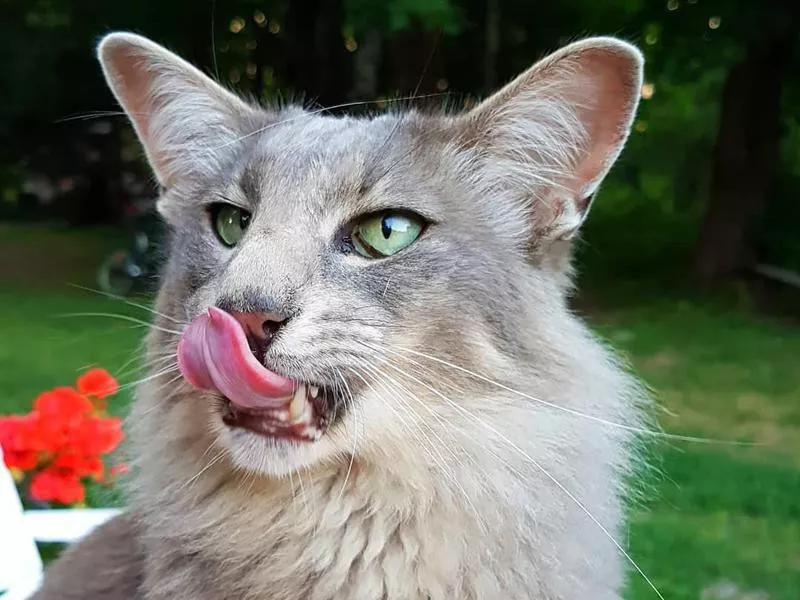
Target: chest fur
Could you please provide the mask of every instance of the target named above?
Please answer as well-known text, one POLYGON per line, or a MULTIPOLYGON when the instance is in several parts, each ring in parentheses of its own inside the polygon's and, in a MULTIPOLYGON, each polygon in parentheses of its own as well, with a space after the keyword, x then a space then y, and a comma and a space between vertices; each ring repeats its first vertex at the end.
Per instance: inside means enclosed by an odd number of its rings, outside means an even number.
MULTIPOLYGON (((148 567, 149 597, 160 600, 182 598, 309 600, 356 599, 367 600, 526 597, 534 586, 528 574, 540 571, 527 528, 518 518, 478 519, 473 511, 447 500, 428 505, 425 509, 405 512, 398 506, 377 506, 348 495, 322 502, 322 497, 294 497, 267 519, 231 515, 215 530, 213 545, 202 528, 180 542, 165 540, 152 531, 148 567)), ((497 506, 486 509, 486 515, 497 515, 497 506)))

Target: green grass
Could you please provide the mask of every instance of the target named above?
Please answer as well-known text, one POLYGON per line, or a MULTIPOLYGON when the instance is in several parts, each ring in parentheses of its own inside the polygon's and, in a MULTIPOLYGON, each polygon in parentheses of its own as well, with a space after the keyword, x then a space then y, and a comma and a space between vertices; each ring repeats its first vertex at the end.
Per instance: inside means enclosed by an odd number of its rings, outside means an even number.
MULTIPOLYGON (((86 316, 72 316, 78 313, 102 313, 130 315, 138 314, 136 310, 121 303, 89 292, 71 291, 59 293, 0 289, 0 394, 0 412, 27 411, 37 394, 51 387, 63 385, 72 385, 79 374, 91 366, 101 366, 120 376, 121 383, 129 382, 138 375, 136 353, 144 328, 110 317, 86 316)), ((129 400, 130 389, 124 389, 116 398, 111 408, 123 408, 129 400)))
MULTIPOLYGON (((785 325, 769 323, 709 304, 656 299, 593 316, 595 327, 621 351, 656 394, 661 424, 669 432, 753 443, 746 446, 661 442, 652 447, 657 472, 649 482, 650 501, 633 509, 629 532, 630 552, 666 598, 677 600, 700 599, 703 590, 727 581, 737 586, 744 599, 747 592, 763 592, 772 600, 796 599, 800 590, 800 372, 800 332, 785 325)), ((641 600, 657 597, 641 578, 632 574, 629 597, 641 600)))
POLYGON ((94 228, 77 233, 60 224, 32 225, 0 222, 0 249, 2 256, 0 263, 0 288, 10 285, 24 286, 23 290, 58 291, 67 289, 67 284, 90 286, 96 286, 95 274, 101 260, 113 250, 131 244, 126 233, 110 228, 94 228))
MULTIPOLYGON (((722 453, 705 450, 680 451, 668 450, 661 455, 664 479, 658 489, 660 496, 648 508, 634 511, 630 525, 630 552, 667 599, 700 599, 702 591, 724 581, 731 581, 743 592, 760 591, 775 600, 797 599, 800 585, 800 477, 795 466, 738 460, 722 453)), ((639 576, 632 575, 629 597, 643 600, 656 597, 639 576)))
MULTIPOLYGON (((627 541, 632 555, 668 600, 715 600, 702 591, 730 581, 743 592, 765 592, 771 600, 796 600, 800 594, 800 336, 798 328, 727 309, 722 305, 640 285, 631 294, 624 284, 600 290, 589 318, 596 330, 618 348, 653 390, 659 403, 658 416, 664 428, 671 432, 755 443, 749 446, 712 445, 664 442, 652 445, 654 471, 644 483, 648 499, 633 508, 627 541)), ((93 269, 114 238, 104 231, 78 236, 58 231, 28 229, 14 235, 13 248, 23 247, 36 265, 43 265, 63 247, 73 248, 72 260, 87 259, 81 264, 37 270, 14 268, 12 273, 0 273, 0 413, 26 410, 37 393, 50 386, 69 384, 83 368, 96 363, 120 374, 123 382, 136 379, 135 363, 130 363, 143 332, 129 323, 98 317, 62 317, 67 312, 106 312, 141 315, 136 308, 67 286, 67 282, 91 285, 93 269)), ((651 600, 657 598, 640 577, 632 573, 628 600, 651 600)), ((124 390, 115 405, 120 409, 129 401, 129 390, 124 390)), ((113 502, 110 496, 94 493, 95 502, 113 502)), ((7 244, 0 228, 0 250, 7 244)))

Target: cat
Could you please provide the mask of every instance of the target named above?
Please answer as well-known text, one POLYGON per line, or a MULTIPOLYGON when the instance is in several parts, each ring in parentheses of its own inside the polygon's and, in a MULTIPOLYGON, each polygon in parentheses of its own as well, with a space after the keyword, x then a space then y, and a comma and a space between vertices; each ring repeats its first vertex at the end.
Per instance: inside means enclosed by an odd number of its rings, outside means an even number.
POLYGON ((544 59, 471 109, 435 115, 406 110, 365 117, 337 117, 302 107, 265 108, 247 103, 162 46, 137 35, 117 31, 103 38, 97 53, 109 85, 130 118, 164 194, 157 205, 170 230, 169 250, 145 351, 151 374, 140 384, 128 423, 133 455, 130 509, 69 549, 49 569, 36 599, 269 600, 473 599, 619 600, 630 565, 623 547, 626 482, 637 465, 638 434, 648 428, 648 398, 636 380, 568 307, 572 288, 571 251, 596 192, 626 142, 637 110, 644 62, 638 49, 616 38, 590 38, 569 44, 544 59))

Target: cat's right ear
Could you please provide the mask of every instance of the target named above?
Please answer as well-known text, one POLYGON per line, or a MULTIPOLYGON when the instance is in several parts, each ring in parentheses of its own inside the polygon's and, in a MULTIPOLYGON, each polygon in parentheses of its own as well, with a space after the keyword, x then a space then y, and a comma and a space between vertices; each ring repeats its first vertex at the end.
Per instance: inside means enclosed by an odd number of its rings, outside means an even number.
POLYGON ((109 86, 131 120, 160 184, 168 188, 183 178, 191 178, 213 172, 221 148, 233 143, 245 133, 244 126, 254 118, 255 110, 193 66, 168 50, 144 37, 129 33, 111 33, 103 38, 97 47, 97 55, 109 86))

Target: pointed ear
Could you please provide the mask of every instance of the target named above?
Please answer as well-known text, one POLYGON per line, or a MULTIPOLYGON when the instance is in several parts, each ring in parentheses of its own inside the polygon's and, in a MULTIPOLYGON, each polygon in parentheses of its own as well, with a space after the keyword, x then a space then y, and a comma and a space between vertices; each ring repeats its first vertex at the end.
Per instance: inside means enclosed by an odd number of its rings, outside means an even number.
POLYGON ((178 180, 204 174, 216 166, 219 155, 215 150, 233 142, 243 134, 243 126, 254 118, 255 110, 184 60, 144 37, 128 33, 112 33, 103 38, 98 47, 97 54, 109 86, 132 122, 158 180, 164 187, 170 187, 178 180))
POLYGON ((531 218, 535 245, 547 239, 562 240, 571 238, 583 222, 594 194, 619 154, 628 136, 638 104, 642 81, 643 57, 635 47, 613 38, 592 38, 569 45, 538 63, 461 118, 462 140, 478 151, 482 171, 481 178, 489 183, 490 189, 523 206, 531 218))

